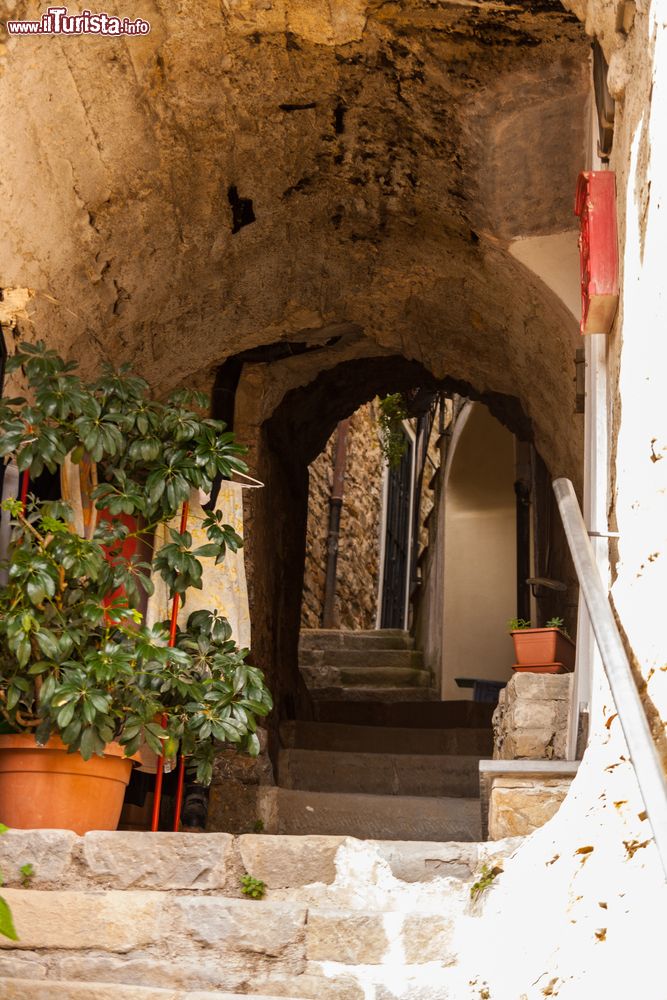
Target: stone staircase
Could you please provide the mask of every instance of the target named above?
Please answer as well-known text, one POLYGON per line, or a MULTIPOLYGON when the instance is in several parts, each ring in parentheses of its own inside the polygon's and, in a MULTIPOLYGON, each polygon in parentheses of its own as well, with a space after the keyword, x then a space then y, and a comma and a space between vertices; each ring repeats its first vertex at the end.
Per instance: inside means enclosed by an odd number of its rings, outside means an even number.
POLYGON ((438 696, 432 687, 432 675, 424 666, 422 653, 413 649, 414 641, 406 631, 389 629, 365 631, 317 630, 302 630, 299 651, 299 663, 301 674, 313 698, 317 700, 369 701, 422 701, 437 700, 438 696))
POLYGON ((260 1000, 459 1000, 468 994, 468 974, 457 966, 457 954, 480 929, 480 909, 469 893, 483 866, 499 867, 520 841, 481 843, 478 761, 491 753, 490 706, 434 700, 430 677, 405 632, 372 634, 316 633, 304 637, 302 668, 314 694, 313 718, 282 722, 276 786, 261 785, 255 804, 267 832, 259 834, 99 832, 80 837, 66 831, 11 831, 0 839, 0 869, 6 882, 1 891, 12 907, 20 941, 0 940, 0 999, 11 1000, 233 1000, 253 996, 260 1000), (241 878, 246 873, 264 883, 262 899, 244 897, 241 878), (29 862, 35 873, 26 886, 21 883, 20 868, 29 862))
POLYGON ((465 702, 448 703, 432 700, 431 679, 408 633, 394 630, 359 632, 314 630, 301 633, 300 666, 313 698, 314 720, 284 722, 280 731, 282 748, 277 761, 277 788, 263 790, 265 828, 283 834, 343 835, 364 839, 432 841, 472 841, 480 839, 479 760, 492 754, 490 708, 465 702))
POLYGON ((459 935, 479 934, 480 912, 469 891, 483 864, 499 867, 520 841, 488 843, 418 843, 361 841, 343 837, 99 832, 80 837, 66 831, 11 831, 0 840, 0 863, 7 883, 2 892, 12 906, 20 941, 0 940, 0 996, 5 1000, 222 1000, 243 996, 305 1000, 457 1000, 464 995, 456 963, 459 935), (265 897, 256 901, 242 896, 240 879, 246 872, 265 883, 265 897), (20 867, 29 862, 35 871, 29 887, 21 887, 20 867))

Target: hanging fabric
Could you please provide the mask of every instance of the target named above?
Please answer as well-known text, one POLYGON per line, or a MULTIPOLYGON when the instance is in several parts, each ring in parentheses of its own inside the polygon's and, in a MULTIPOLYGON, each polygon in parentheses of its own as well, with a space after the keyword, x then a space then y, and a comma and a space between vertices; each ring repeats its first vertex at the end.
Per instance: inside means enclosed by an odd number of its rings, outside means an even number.
MULTIPOLYGON (((250 617, 243 548, 235 553, 228 549, 222 562, 216 565, 210 557, 202 559, 202 590, 190 588, 178 615, 178 626, 185 629, 189 615, 198 610, 214 610, 228 619, 232 630, 232 637, 239 648, 249 648, 251 643, 250 617)), ((243 536, 243 505, 241 484, 223 479, 215 503, 215 511, 221 511, 223 523, 231 526, 239 535, 243 536)), ((168 587, 158 572, 154 572, 152 578, 155 590, 148 603, 145 623, 150 627, 169 618, 170 606, 168 587)), ((191 493, 187 529, 192 536, 192 549, 208 543, 206 532, 202 526, 207 513, 204 507, 209 497, 194 489, 191 493)), ((168 529, 180 530, 180 519, 177 515, 169 523, 158 526, 155 533, 154 552, 172 540, 168 529)))
POLYGON ((97 468, 96 463, 92 462, 86 453, 79 463, 74 463, 69 454, 65 459, 62 465, 60 474, 62 499, 70 506, 72 513, 70 523, 71 529, 81 537, 88 540, 92 539, 97 522, 97 511, 91 494, 97 483, 97 468))
MULTIPOLYGON (((1 496, 3 501, 10 499, 18 499, 20 477, 16 461, 13 459, 4 465, 1 496)), ((0 513, 0 564, 5 562, 8 557, 9 546, 11 534, 11 515, 3 509, 0 513)), ((5 586, 8 582, 8 568, 0 565, 0 585, 5 586)))

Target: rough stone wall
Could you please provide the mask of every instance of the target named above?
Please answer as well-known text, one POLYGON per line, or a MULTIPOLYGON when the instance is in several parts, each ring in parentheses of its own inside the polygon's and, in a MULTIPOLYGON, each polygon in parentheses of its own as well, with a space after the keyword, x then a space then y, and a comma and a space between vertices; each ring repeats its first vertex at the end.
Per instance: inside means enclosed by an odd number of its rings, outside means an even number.
MULTIPOLYGON (((375 627, 379 578, 383 462, 378 435, 375 403, 370 403, 355 411, 349 426, 344 501, 341 516, 341 525, 337 569, 337 585, 335 611, 337 627, 349 629, 370 629, 375 627)), ((320 628, 323 605, 326 567, 329 502, 332 487, 337 430, 329 439, 324 450, 309 467, 309 504, 302 612, 302 628, 320 628)))
MULTIPOLYGON (((343 0, 332 5, 294 0, 161 4, 146 0, 141 12, 151 21, 151 34, 140 38, 32 39, 3 38, 0 104, 6 127, 5 196, 0 215, 7 237, 0 249, 0 267, 8 294, 4 314, 24 338, 44 337, 95 369, 103 358, 131 362, 160 391, 187 381, 231 354, 279 339, 311 341, 318 332, 345 322, 357 325, 375 343, 484 390, 518 396, 553 472, 578 468, 580 432, 552 419, 554 411, 570 412, 575 398, 570 372, 563 363, 576 345, 576 326, 553 295, 503 249, 514 236, 560 231, 572 225, 572 180, 583 146, 587 48, 580 26, 558 3, 530 3, 516 12, 413 0, 392 4, 343 0), (537 132, 543 133, 533 170, 524 170, 537 132), (239 223, 243 202, 251 202, 253 222, 239 223)), ((4 0, 0 15, 17 16, 31 5, 4 0)))
POLYGON ((565 798, 570 786, 570 781, 556 778, 513 776, 500 776, 493 779, 489 805, 489 840, 494 841, 510 837, 528 835, 545 824, 557 813, 565 798))
POLYGON ((493 715, 494 743, 494 759, 508 760, 521 759, 564 759, 570 697, 573 675, 544 675, 528 672, 516 673, 500 693, 498 706, 493 715))
POLYGON ((420 497, 420 512, 418 529, 419 533, 418 559, 430 543, 430 537, 429 518, 435 506, 435 488, 434 475, 440 467, 440 450, 437 443, 438 439, 438 426, 439 416, 437 413, 429 440, 426 460, 422 477, 420 497))

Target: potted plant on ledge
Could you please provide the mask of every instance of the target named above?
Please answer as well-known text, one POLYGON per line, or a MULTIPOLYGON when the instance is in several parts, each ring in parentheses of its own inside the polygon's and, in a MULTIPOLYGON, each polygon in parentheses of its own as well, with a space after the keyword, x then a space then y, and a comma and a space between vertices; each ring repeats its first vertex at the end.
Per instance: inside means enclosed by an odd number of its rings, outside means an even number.
MULTIPOLYGON (((55 473, 68 459, 76 465, 86 456, 96 464, 100 484, 91 493, 96 508, 107 512, 88 539, 72 530, 72 510, 61 501, 9 500, 3 505, 12 517, 12 539, 7 559, 8 583, 0 592, 0 814, 9 825, 20 828, 116 829, 132 764, 144 745, 168 758, 182 753, 202 784, 210 783, 216 739, 256 755, 259 749, 255 720, 272 709, 262 673, 245 662, 247 651, 236 648, 228 622, 214 611, 192 613, 170 649, 164 625, 148 629, 134 606, 152 589, 148 565, 125 555, 132 532, 145 541, 159 523, 172 520, 194 487, 209 491, 215 474, 245 469, 238 446, 220 422, 200 417, 190 405, 193 397, 178 392, 163 404, 150 399, 144 380, 108 371, 97 381, 85 384, 59 356, 40 345, 25 345, 10 361, 8 368, 22 367, 31 391, 31 400, 11 399, 0 402, 0 454, 16 458, 18 468, 36 478, 45 467, 55 473)), ((168 584, 171 595, 201 586, 202 558, 223 559, 226 548, 238 547, 242 540, 213 513, 204 522, 209 543, 193 550, 190 533, 171 531, 171 541, 154 554, 153 567, 168 584)))
POLYGON ((509 621, 507 626, 514 643, 516 662, 512 668, 519 672, 561 673, 574 671, 576 648, 566 629, 562 618, 554 617, 547 622, 545 627, 533 628, 530 621, 516 618, 509 621))

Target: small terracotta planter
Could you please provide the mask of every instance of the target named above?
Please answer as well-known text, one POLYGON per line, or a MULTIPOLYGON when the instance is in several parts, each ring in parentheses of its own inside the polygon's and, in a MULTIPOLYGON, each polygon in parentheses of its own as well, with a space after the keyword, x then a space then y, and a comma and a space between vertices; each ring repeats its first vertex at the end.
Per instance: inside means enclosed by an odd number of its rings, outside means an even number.
POLYGON ((126 788, 132 769, 132 760, 124 756, 124 750, 117 742, 107 745, 104 757, 94 756, 86 762, 78 752, 68 754, 64 745, 58 737, 52 737, 45 746, 39 746, 31 735, 0 735, 0 820, 10 827, 20 829, 68 829, 80 835, 92 830, 115 830, 118 824, 126 788))
MULTIPOLYGON (((515 648, 516 660, 515 668, 522 668, 527 669, 539 667, 545 668, 562 665, 563 671, 568 672, 574 670, 576 648, 574 642, 559 629, 555 627, 512 630, 511 633, 515 648)), ((539 672, 558 672, 543 670, 539 672)))

